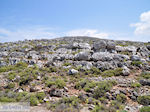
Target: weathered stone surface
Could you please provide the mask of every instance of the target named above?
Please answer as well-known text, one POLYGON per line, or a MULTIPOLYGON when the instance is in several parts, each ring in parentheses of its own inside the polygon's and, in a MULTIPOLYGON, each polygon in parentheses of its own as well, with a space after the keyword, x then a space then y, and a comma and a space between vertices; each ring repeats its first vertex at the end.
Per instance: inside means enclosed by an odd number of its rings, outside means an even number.
POLYGON ((105 41, 101 40, 102 41, 96 42, 94 43, 93 46, 94 51, 104 51, 102 52, 106 51, 107 43, 105 41))
POLYGON ((137 55, 132 55, 131 58, 132 61, 140 61, 142 59, 137 55))
POLYGON ((150 80, 146 79, 143 79, 139 80, 140 84, 144 85, 144 86, 148 85, 146 86, 150 86, 150 80))
POLYGON ((74 75, 78 73, 78 70, 72 69, 70 69, 68 73, 70 75, 74 75))
POLYGON ((113 60, 113 54, 106 52, 96 52, 98 53, 94 53, 92 56, 92 59, 95 61, 109 61, 113 60))
POLYGON ((78 61, 82 60, 86 60, 86 61, 90 60, 91 56, 90 52, 79 52, 81 53, 76 54, 74 58, 76 59, 74 60, 80 60, 78 61))

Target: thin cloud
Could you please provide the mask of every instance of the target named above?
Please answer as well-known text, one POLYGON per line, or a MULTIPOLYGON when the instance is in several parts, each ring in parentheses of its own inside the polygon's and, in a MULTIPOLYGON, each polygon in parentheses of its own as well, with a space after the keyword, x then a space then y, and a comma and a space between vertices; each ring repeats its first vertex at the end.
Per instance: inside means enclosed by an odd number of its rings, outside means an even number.
POLYGON ((75 29, 77 30, 72 30, 65 33, 67 37, 68 36, 86 36, 93 37, 104 38, 108 38, 109 36, 109 34, 104 32, 101 32, 95 29, 75 29))
POLYGON ((14 31, 9 30, 4 28, 0 28, 0 38, 1 42, 15 41, 27 39, 35 39, 50 38, 54 38, 58 36, 56 33, 52 32, 50 28, 44 27, 32 27, 34 28, 19 29, 18 29, 14 31))
POLYGON ((149 11, 142 13, 140 16, 140 22, 134 23, 135 24, 130 24, 131 27, 135 27, 135 29, 134 34, 137 35, 146 36, 150 36, 150 11, 149 11))

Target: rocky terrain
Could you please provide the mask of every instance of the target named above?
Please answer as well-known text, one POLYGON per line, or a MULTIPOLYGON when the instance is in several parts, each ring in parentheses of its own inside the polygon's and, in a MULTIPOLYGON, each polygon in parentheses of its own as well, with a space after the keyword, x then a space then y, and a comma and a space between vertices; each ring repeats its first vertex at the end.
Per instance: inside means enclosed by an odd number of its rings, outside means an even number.
POLYGON ((123 41, 106 40, 102 39, 87 37, 65 37, 48 40, 44 39, 40 40, 27 40, 14 42, 0 43, 0 102, 30 102, 31 110, 38 112, 50 112, 113 112, 150 112, 150 43, 123 41))

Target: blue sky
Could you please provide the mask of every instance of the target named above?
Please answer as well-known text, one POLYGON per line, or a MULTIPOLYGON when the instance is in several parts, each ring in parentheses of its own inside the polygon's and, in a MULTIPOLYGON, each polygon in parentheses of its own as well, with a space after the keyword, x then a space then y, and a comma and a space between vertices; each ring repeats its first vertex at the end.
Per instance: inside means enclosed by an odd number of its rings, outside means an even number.
POLYGON ((64 36, 89 36, 102 38, 122 40, 148 41, 150 41, 150 0, 0 0, 0 42, 16 41, 18 40, 31 39, 52 38, 64 36))

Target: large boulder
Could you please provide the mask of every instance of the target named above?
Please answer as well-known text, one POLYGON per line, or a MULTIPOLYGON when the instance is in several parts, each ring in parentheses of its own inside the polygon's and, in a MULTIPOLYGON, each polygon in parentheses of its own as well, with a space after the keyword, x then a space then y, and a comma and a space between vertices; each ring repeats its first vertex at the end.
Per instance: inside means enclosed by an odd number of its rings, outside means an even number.
POLYGON ((141 83, 139 84, 142 84, 143 86, 147 86, 145 85, 150 86, 150 80, 148 79, 142 79, 138 81, 141 83))
POLYGON ((118 54, 114 54, 114 60, 120 61, 129 60, 130 59, 128 55, 118 54))
POLYGON ((132 61, 140 61, 142 59, 137 55, 132 55, 131 58, 132 61))
POLYGON ((150 50, 150 45, 147 45, 147 49, 150 50))
POLYGON ((2 66, 6 66, 8 64, 4 61, 0 61, 0 68, 2 66))
POLYGON ((110 51, 114 51, 116 47, 116 46, 115 42, 108 41, 107 44, 107 50, 110 51))
POLYGON ((90 52, 81 52, 77 54, 76 54, 74 58, 76 59, 74 60, 80 60, 78 61, 83 60, 88 60, 86 61, 90 60, 91 56, 90 52))
POLYGON ((97 52, 92 55, 92 60, 97 61, 109 61, 113 60, 113 54, 112 53, 104 52, 97 52))
POLYGON ((102 52, 106 51, 107 43, 103 40, 96 42, 93 44, 93 50, 96 51, 102 51, 102 52))
POLYGON ((123 76, 127 76, 130 75, 130 69, 125 66, 121 67, 123 68, 123 76))
POLYGON ((138 51, 141 55, 141 56, 145 57, 149 57, 150 53, 150 51, 146 48, 148 47, 143 46, 141 47, 140 48, 139 46, 138 51))
POLYGON ((71 44, 67 47, 70 49, 91 49, 91 46, 87 43, 79 43, 75 42, 71 44))
POLYGON ((121 46, 116 46, 116 51, 119 52, 124 52, 125 50, 125 48, 121 46))
POLYGON ((125 49, 125 51, 130 52, 132 52, 134 55, 136 53, 137 49, 135 46, 128 46, 124 47, 125 49))
POLYGON ((114 64, 113 64, 109 62, 103 62, 99 61, 96 63, 96 67, 101 70, 104 71, 105 70, 114 69, 114 64))

